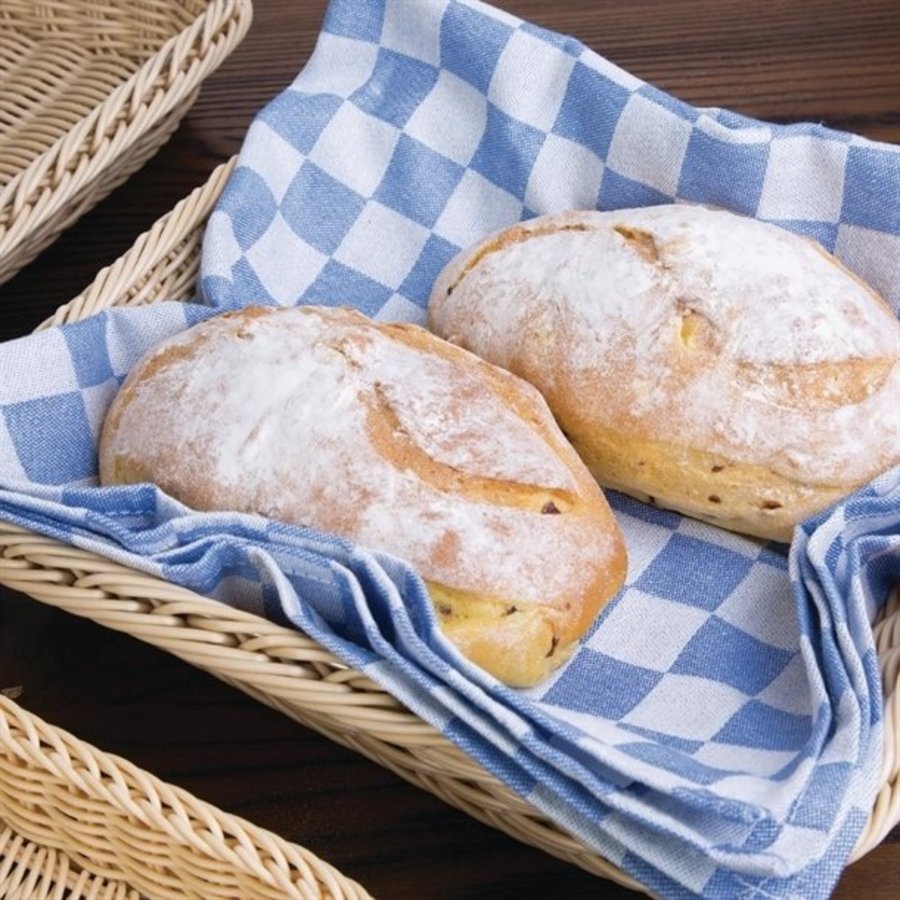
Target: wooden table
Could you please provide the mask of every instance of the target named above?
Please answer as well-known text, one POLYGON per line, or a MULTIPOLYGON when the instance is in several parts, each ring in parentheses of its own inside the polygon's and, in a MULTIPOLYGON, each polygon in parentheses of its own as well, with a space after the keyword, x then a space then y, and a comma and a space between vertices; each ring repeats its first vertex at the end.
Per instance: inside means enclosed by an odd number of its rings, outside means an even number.
MULTIPOLYGON (((362 883, 378 898, 623 897, 637 896, 485 828, 378 767, 164 653, 11 592, 0 590, 0 688, 20 684, 22 706, 101 748, 120 755, 228 811, 234 812, 305 846, 362 883)), ((727 107, 776 122, 814 120, 876 139, 900 143, 900 6, 896 0, 763 0, 632 0, 499 0, 504 9, 576 37, 622 67, 695 105, 727 107)), ((126 250, 136 237, 238 149, 252 115, 295 76, 312 50, 326 0, 255 0, 255 21, 249 35, 227 63, 204 87, 200 99, 169 144, 143 169, 0 291, 0 340, 25 334, 93 279, 94 273, 126 250)), ((847 870, 836 892, 836 899, 900 897, 900 830, 895 830, 879 848, 847 870)))

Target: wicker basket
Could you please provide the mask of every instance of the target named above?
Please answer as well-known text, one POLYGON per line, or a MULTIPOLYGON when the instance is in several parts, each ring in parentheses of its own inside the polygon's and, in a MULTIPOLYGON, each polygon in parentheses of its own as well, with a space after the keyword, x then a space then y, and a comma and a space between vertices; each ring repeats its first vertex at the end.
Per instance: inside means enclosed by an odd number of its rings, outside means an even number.
POLYGON ((63 230, 144 164, 166 140, 195 100, 203 80, 215 70, 240 42, 252 21, 251 0, 1 0, 0 5, 0 283, 6 281, 31 260, 63 230))
POLYGON ((160 781, 126 761, 101 752, 25 712, 6 697, 0 698, 0 896, 11 899, 43 896, 136 898, 140 896, 205 900, 244 898, 336 898, 369 898, 367 891, 309 852, 237 817, 225 814, 180 789, 160 781))
MULTIPOLYGON (((339 743, 352 748, 481 821, 597 875, 638 890, 644 889, 621 871, 556 826, 365 676, 351 669, 306 636, 101 558, 0 522, 0 582, 37 599, 151 643, 211 673, 339 743)), ((114 304, 140 305, 158 298, 191 298, 198 269, 200 240, 204 223, 232 168, 233 162, 215 171, 208 183, 186 198, 137 241, 133 249, 97 276, 93 284, 43 325, 75 321, 114 304)), ((867 826, 854 851, 854 859, 876 846, 900 818, 900 756, 893 751, 900 740, 900 591, 876 628, 876 641, 882 666, 887 720, 883 786, 867 826)))

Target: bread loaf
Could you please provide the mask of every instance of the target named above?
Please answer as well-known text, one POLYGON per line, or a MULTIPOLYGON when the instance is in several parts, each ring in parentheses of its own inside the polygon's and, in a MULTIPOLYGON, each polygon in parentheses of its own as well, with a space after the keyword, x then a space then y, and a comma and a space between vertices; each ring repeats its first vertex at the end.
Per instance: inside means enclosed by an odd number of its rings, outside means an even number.
POLYGON ((602 607, 623 584, 626 562, 622 537, 600 489, 560 432, 539 393, 523 381, 414 326, 377 324, 351 310, 309 307, 292 309, 253 308, 211 318, 159 346, 133 369, 107 413, 99 447, 100 478, 103 485, 151 481, 195 510, 239 510, 329 532, 407 560, 425 579, 442 627, 465 655, 503 681, 520 686, 535 684, 565 659, 602 607))
POLYGON ((685 204, 608 212, 570 212, 539 217, 497 233, 452 260, 436 281, 429 305, 429 326, 438 334, 527 379, 541 391, 566 434, 601 484, 726 528, 787 542, 796 523, 827 507, 900 460, 900 324, 887 304, 819 245, 774 226, 723 211, 685 204))

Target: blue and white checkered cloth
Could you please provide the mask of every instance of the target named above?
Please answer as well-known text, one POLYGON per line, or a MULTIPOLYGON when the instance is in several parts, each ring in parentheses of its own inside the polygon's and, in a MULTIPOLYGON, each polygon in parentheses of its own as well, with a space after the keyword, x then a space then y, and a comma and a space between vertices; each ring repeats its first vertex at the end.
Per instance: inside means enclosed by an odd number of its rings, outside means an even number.
POLYGON ((630 551, 629 579, 568 664, 543 685, 525 692, 507 689, 461 658, 439 632, 420 578, 401 561, 329 536, 248 515, 194 513, 149 486, 97 488, 96 439, 106 407, 128 370, 149 346, 220 310, 261 302, 351 304, 378 318, 421 320, 433 278, 454 253, 496 228, 532 215, 570 207, 610 208, 684 200, 718 204, 816 237, 900 308, 900 150, 809 124, 775 126, 723 111, 694 109, 645 84, 579 44, 473 0, 332 0, 315 53, 293 84, 261 111, 250 129, 237 168, 209 222, 202 261, 201 304, 161 302, 145 309, 116 310, 0 346, 0 517, 301 629, 382 685, 560 825, 664 897, 827 897, 872 806, 880 774, 883 737, 881 682, 869 623, 900 576, 900 470, 891 472, 797 531, 789 553, 610 493, 630 551))

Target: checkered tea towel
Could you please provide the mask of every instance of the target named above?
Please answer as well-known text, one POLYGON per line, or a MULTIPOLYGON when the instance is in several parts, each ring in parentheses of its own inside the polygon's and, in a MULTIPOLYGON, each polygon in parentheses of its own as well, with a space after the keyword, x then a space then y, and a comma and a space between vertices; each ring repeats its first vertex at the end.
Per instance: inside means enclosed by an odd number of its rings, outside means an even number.
POLYGON ((138 356, 160 339, 220 310, 256 303, 349 303, 379 318, 420 320, 433 278, 448 258, 489 231, 533 214, 569 207, 619 207, 684 199, 722 205, 815 236, 900 307, 900 151, 813 125, 773 126, 719 110, 696 110, 646 85, 579 44, 473 0, 332 0, 314 55, 292 85, 259 113, 207 230, 202 263, 202 304, 159 303, 144 309, 113 311, 0 346, 0 516, 300 629, 376 680, 550 818, 663 897, 827 897, 870 810, 880 773, 883 732, 879 671, 869 623, 900 576, 900 471, 892 471, 797 531, 791 548, 761 544, 610 493, 629 548, 629 579, 568 664, 542 686, 523 692, 505 688, 460 657, 438 631, 422 581, 402 560, 323 534, 241 514, 195 514, 150 486, 96 488, 96 436, 109 400, 138 356))

